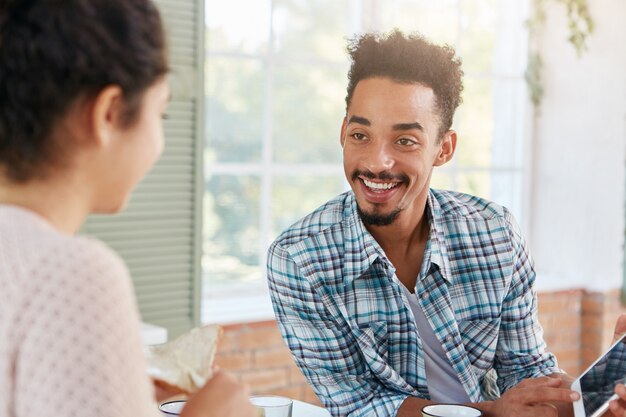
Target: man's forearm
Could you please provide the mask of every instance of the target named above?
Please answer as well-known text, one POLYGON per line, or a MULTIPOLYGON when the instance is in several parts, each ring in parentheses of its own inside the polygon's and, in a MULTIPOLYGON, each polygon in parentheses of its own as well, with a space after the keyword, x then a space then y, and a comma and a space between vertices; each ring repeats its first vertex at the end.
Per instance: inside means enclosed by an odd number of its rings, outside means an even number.
POLYGON ((414 417, 419 416, 418 412, 419 413, 422 407, 433 403, 433 401, 423 399, 416 397, 408 396, 404 401, 399 408, 396 417, 414 417))

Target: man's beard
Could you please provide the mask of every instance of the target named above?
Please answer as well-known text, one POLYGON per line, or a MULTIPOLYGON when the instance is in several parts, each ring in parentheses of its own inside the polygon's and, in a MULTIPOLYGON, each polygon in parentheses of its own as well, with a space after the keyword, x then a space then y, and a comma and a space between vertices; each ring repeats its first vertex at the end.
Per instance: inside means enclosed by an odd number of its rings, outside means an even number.
POLYGON ((369 213, 364 212, 357 203, 357 211, 362 221, 365 225, 376 226, 387 226, 392 224, 398 217, 401 212, 401 208, 395 208, 392 212, 387 214, 369 213))
MULTIPOLYGON (((392 224, 399 216, 402 210, 398 207, 388 214, 368 213, 363 211, 357 203, 357 211, 362 221, 365 225, 378 226, 387 226, 392 224)), ((360 181, 359 176, 362 176, 372 180, 376 179, 384 181, 387 180, 398 180, 404 183, 408 182, 408 178, 405 174, 393 175, 386 171, 381 172, 377 175, 367 170, 356 170, 352 173, 351 177, 353 181, 360 181)))

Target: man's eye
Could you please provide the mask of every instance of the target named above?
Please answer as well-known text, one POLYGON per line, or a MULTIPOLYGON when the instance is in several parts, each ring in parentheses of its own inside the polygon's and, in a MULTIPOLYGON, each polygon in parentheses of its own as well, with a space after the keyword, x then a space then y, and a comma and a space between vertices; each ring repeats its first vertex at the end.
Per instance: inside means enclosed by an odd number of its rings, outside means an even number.
POLYGON ((353 138, 359 141, 366 139, 366 136, 364 134, 360 133, 355 133, 351 135, 353 138))
POLYGON ((399 139, 398 139, 397 143, 403 146, 409 146, 415 144, 415 141, 411 139, 407 138, 401 138, 399 139))

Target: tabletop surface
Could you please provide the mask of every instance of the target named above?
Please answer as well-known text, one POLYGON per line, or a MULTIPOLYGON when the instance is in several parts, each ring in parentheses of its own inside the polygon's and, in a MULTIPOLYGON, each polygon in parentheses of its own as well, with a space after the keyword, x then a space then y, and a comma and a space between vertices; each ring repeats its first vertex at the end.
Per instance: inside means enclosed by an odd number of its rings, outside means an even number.
POLYGON ((330 417, 330 413, 324 408, 307 403, 296 400, 294 400, 293 403, 292 417, 330 417))

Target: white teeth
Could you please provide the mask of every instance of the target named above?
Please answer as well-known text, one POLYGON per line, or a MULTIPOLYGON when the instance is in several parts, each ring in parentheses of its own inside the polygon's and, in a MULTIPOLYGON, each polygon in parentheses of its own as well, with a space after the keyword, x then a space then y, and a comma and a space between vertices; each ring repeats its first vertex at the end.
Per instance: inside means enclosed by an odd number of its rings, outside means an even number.
POLYGON ((400 183, 377 183, 369 181, 365 179, 363 179, 364 182, 367 187, 376 190, 388 190, 398 185, 400 183))

